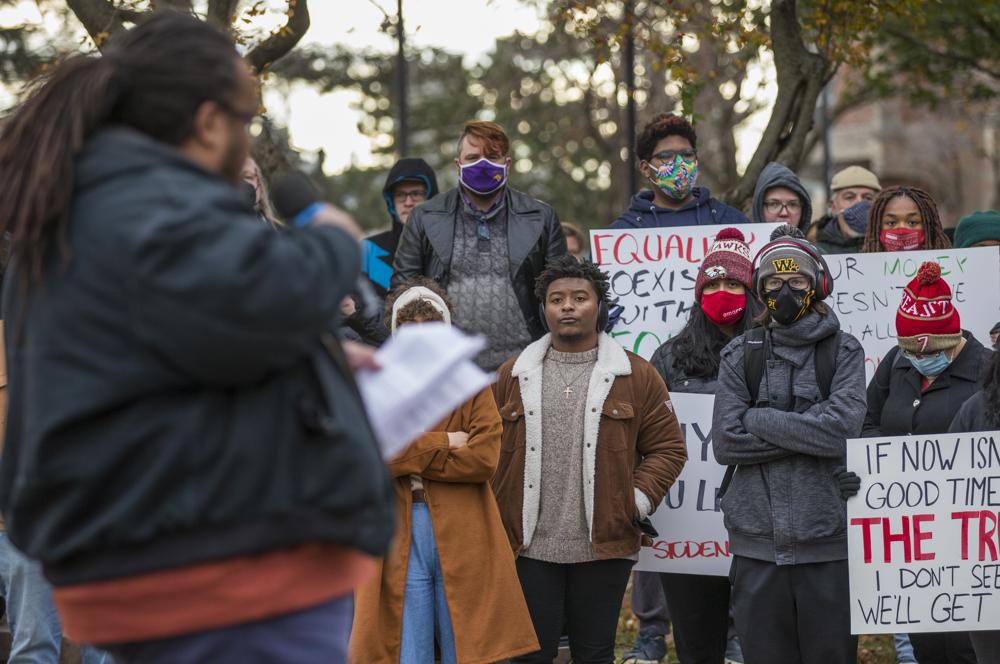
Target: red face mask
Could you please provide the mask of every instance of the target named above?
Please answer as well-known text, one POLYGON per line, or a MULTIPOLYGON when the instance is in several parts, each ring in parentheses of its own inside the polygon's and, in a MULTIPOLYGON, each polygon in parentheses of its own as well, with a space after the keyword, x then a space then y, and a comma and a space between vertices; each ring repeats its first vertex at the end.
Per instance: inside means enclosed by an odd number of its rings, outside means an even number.
POLYGON ((736 294, 723 290, 703 295, 700 304, 702 310, 709 319, 717 325, 730 325, 736 323, 743 315, 746 308, 746 294, 736 294))
POLYGON ((882 230, 880 236, 881 242, 886 251, 905 251, 921 249, 924 245, 925 235, 923 230, 909 229, 894 229, 892 230, 882 230))

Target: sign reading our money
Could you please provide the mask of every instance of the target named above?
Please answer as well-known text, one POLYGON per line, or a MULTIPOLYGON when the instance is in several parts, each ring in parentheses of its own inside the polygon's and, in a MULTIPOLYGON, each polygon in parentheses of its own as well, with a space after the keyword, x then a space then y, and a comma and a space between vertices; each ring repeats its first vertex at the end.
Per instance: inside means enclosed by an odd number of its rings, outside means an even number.
POLYGON ((852 633, 938 632, 1000 629, 1000 431, 989 432, 847 440, 848 468, 862 477, 860 492, 847 503, 852 633))

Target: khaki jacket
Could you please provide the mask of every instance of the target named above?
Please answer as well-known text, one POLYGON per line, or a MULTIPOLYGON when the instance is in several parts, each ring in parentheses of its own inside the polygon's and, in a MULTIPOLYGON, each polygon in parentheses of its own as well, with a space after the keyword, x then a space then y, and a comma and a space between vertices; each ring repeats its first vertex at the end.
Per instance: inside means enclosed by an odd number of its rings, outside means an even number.
POLYGON ((396 482, 399 528, 389 554, 380 562, 377 577, 357 590, 350 662, 359 663, 399 663, 403 604, 409 553, 412 498, 410 475, 422 476, 444 580, 445 592, 454 630, 458 663, 463 664, 494 662, 538 650, 537 641, 489 481, 495 471, 499 455, 501 424, 492 392, 487 388, 452 414, 448 419, 416 440, 406 451, 388 464, 396 482), (449 449, 447 432, 468 432, 468 446, 457 450, 449 449))
MULTIPOLYGON (((646 360, 626 351, 605 333, 599 337, 598 358, 589 382, 584 425, 584 507, 594 551, 598 559, 630 557, 638 552, 643 539, 636 521, 656 509, 683 468, 687 456, 685 443, 666 386, 656 371, 646 360)), ((548 334, 501 367, 495 389, 503 423, 500 464, 492 482, 507 534, 515 554, 530 544, 539 515, 542 447, 542 365, 551 342, 548 334)))

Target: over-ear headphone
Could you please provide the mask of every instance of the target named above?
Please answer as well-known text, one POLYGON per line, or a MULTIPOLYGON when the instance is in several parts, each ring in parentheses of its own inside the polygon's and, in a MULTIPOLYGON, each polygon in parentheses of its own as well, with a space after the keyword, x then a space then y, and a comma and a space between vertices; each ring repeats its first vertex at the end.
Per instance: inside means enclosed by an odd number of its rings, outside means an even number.
POLYGON ((765 252, 770 253, 775 247, 790 246, 805 252, 816 262, 818 268, 814 289, 815 293, 814 300, 821 301, 828 297, 833 291, 834 281, 829 268, 824 258, 811 243, 805 240, 790 236, 785 236, 780 239, 770 243, 760 250, 754 260, 752 282, 755 294, 760 297, 758 283, 761 259, 765 252))
MULTIPOLYGON (((608 325, 610 313, 609 312, 610 307, 607 294, 600 296, 596 326, 598 333, 604 332, 608 325)), ((542 327, 545 332, 550 332, 545 315, 545 303, 539 303, 539 319, 542 327)))

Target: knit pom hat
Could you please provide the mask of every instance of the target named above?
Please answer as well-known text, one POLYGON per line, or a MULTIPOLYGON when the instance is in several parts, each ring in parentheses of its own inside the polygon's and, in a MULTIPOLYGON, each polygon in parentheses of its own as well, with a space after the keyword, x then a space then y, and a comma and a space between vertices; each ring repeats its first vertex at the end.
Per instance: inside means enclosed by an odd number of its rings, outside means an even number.
POLYGON ((757 281, 753 286, 759 296, 763 291, 763 284, 769 278, 778 274, 798 273, 808 277, 815 288, 819 266, 817 262, 807 251, 805 247, 812 247, 800 229, 788 224, 784 224, 773 231, 770 238, 771 242, 761 249, 756 258, 755 262, 758 267, 757 281))
POLYGON ((695 286, 695 299, 700 302, 703 289, 708 282, 718 279, 733 279, 743 284, 748 290, 752 289, 751 279, 752 275, 752 260, 749 247, 743 234, 739 229, 728 227, 720 230, 709 252, 700 265, 695 286))
POLYGON ((948 350, 958 345, 962 338, 960 317, 952 302, 952 294, 949 286, 941 277, 941 269, 938 263, 929 261, 922 264, 915 277, 904 290, 901 304, 898 309, 896 319, 897 341, 900 348, 911 353, 925 354, 948 350))
POLYGON ((961 219, 956 228, 954 236, 954 247, 959 248, 966 248, 983 241, 994 240, 1000 240, 1000 213, 992 210, 988 211, 977 211, 961 219))

